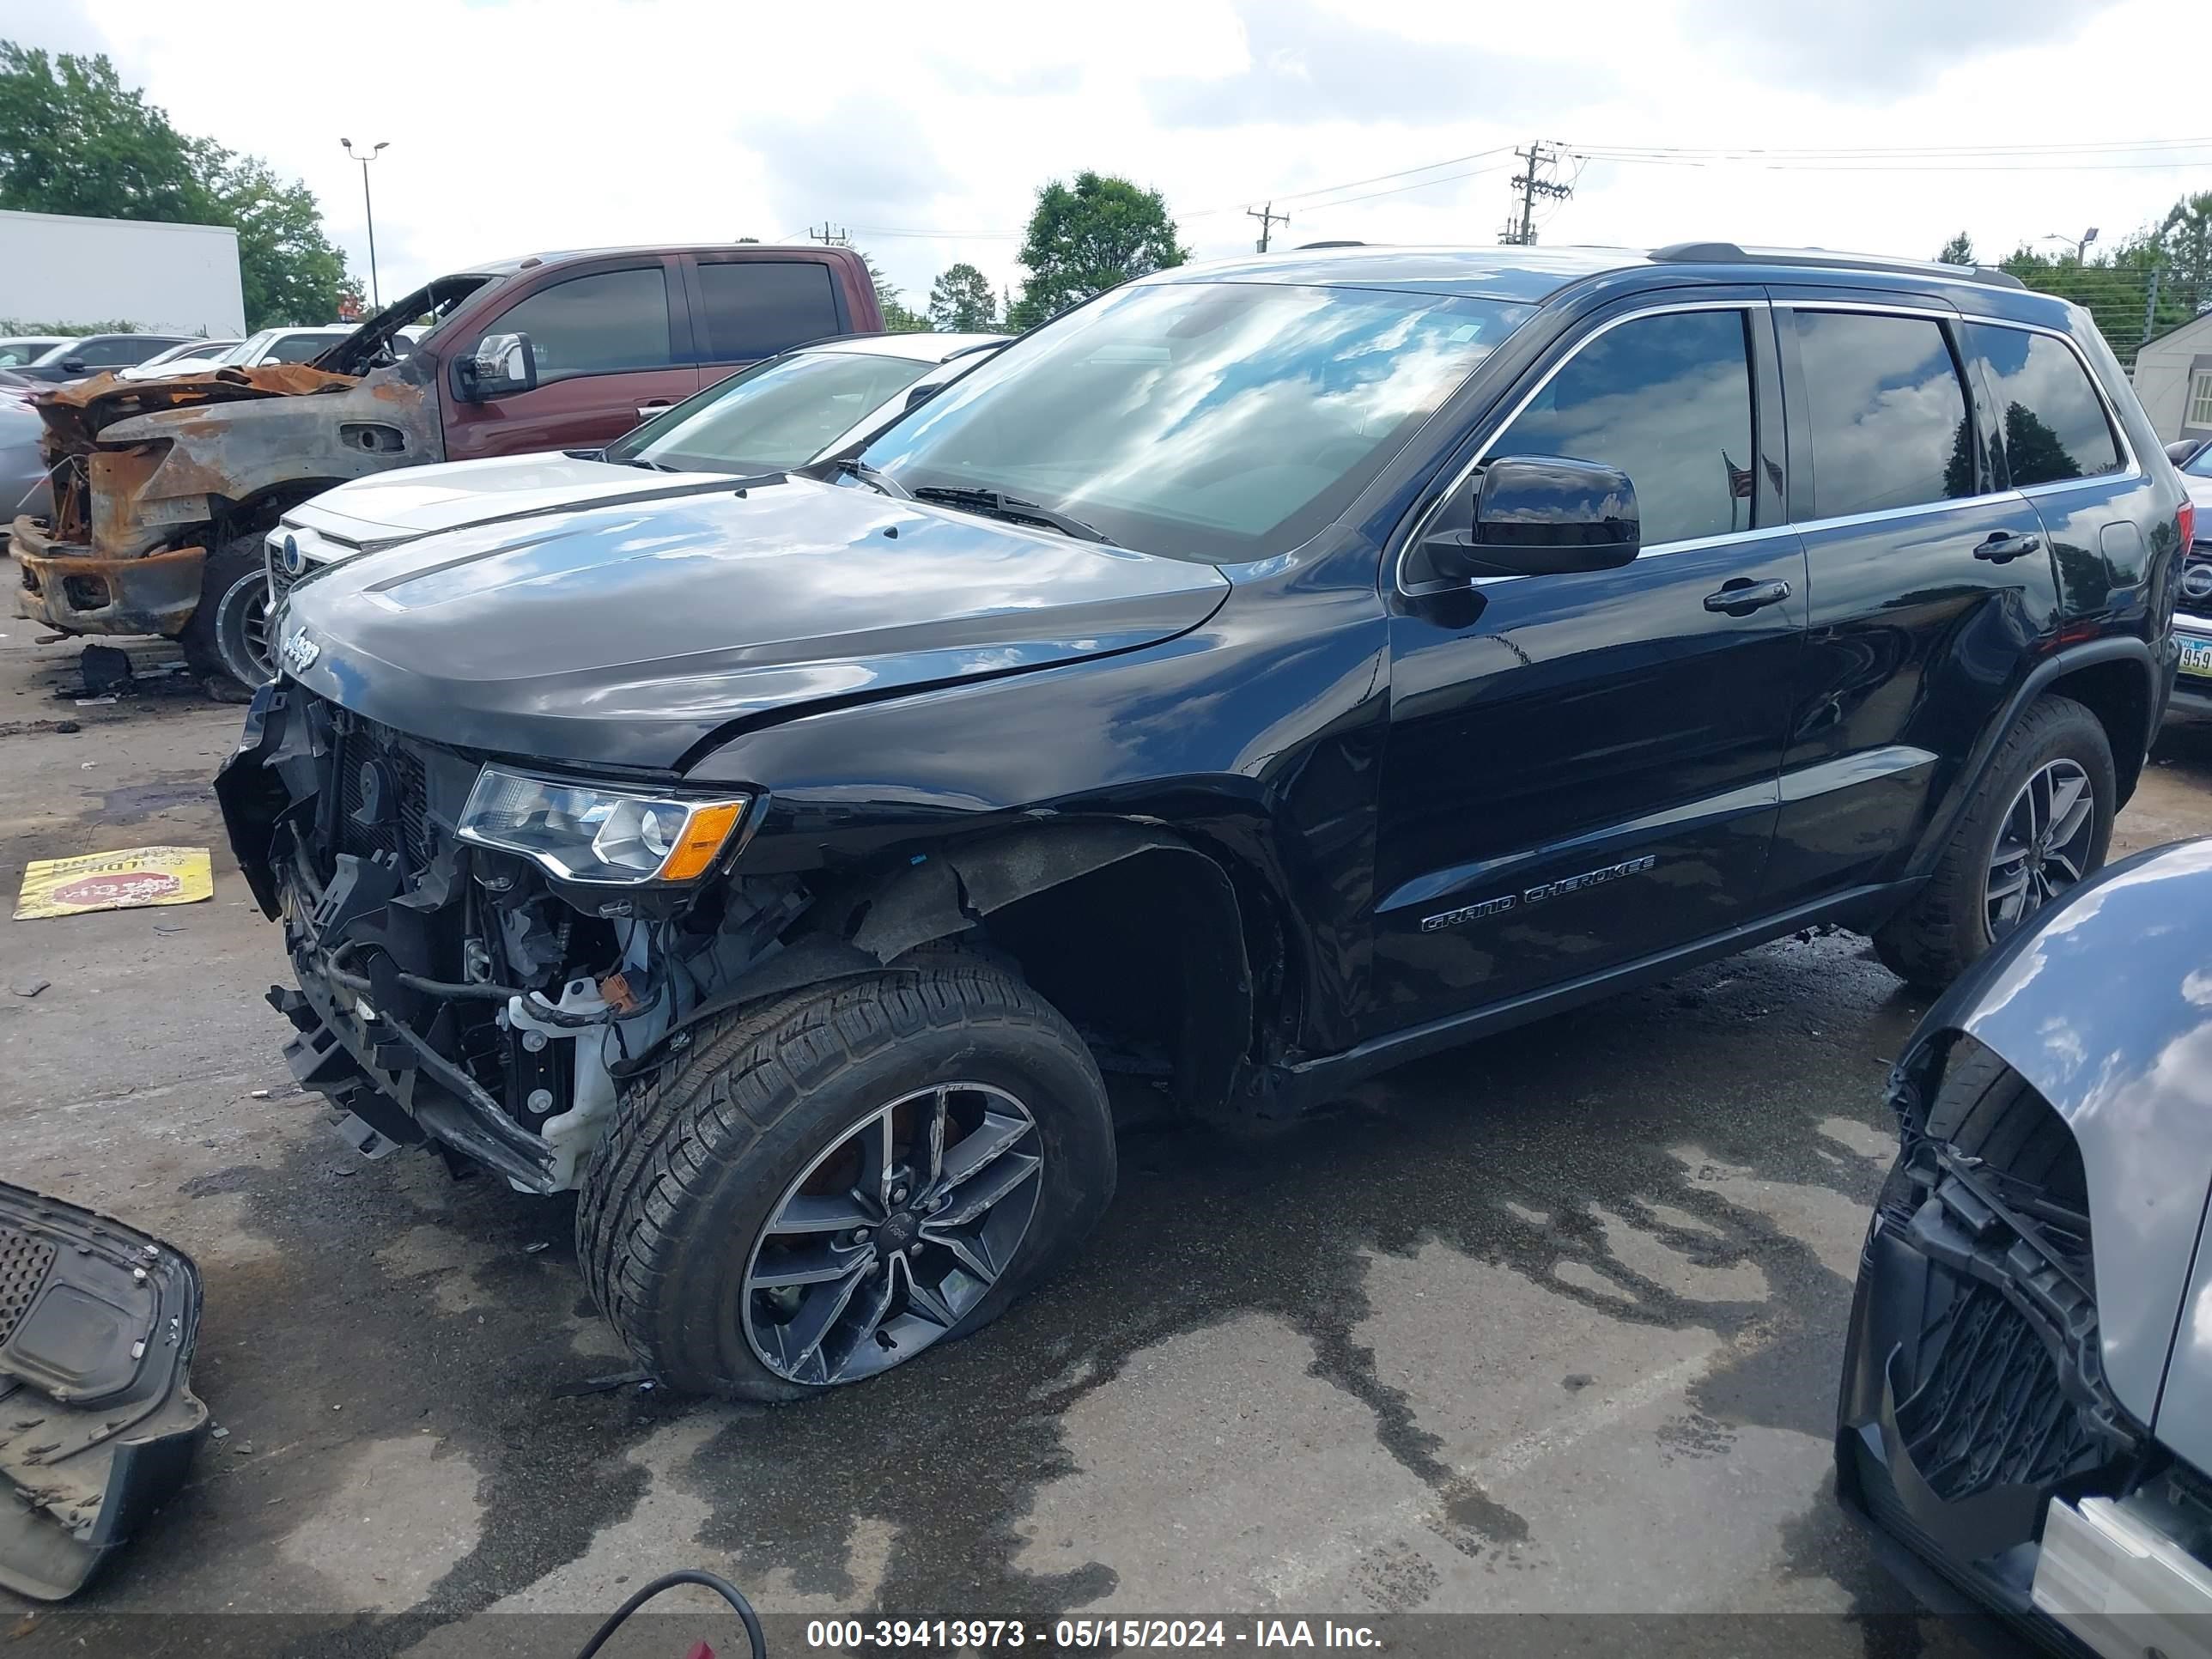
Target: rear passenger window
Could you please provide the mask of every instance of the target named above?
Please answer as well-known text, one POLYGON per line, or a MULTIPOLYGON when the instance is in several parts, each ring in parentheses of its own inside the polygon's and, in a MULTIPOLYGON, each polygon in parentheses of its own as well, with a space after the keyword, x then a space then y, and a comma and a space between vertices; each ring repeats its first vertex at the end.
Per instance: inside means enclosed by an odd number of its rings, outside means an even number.
POLYGON ((2122 459, 2102 404, 2079 358, 2063 342, 2051 337, 1996 325, 1971 324, 1966 328, 1969 349, 1978 357, 2000 416, 2011 483, 2017 488, 2118 471, 2122 459))
POLYGON ((599 272, 563 280, 528 295, 491 324, 490 332, 526 332, 530 337, 541 380, 621 370, 665 368, 672 365, 669 307, 663 266, 599 272))
POLYGON ((821 263, 761 260, 702 262, 698 267, 707 316, 707 349, 710 362, 732 362, 766 358, 799 344, 842 332, 830 269, 821 263))
POLYGON ((1595 337, 1569 359, 1532 401, 1486 449, 1488 455, 1553 455, 1612 465, 1626 472, 1635 488, 1644 547, 1751 528, 1753 501, 1752 400, 1744 314, 1734 309, 1656 314, 1631 320, 1595 337))
POLYGON ((1800 311, 1794 316, 1808 411, 1813 479, 1813 517, 1826 519, 1967 497, 1978 493, 1966 398, 1941 325, 1931 320, 1901 316, 1800 311))

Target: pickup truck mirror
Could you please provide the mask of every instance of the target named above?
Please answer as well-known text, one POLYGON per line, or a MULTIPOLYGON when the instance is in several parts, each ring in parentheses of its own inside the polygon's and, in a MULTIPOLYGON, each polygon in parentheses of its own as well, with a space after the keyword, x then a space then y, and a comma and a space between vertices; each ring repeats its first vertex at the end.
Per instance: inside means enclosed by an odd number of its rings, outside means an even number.
POLYGON ((1476 487, 1470 527, 1439 530, 1423 538, 1423 550, 1437 575, 1459 579, 1510 574, 1546 574, 1615 568, 1633 562, 1640 548, 1639 518, 1632 482, 1618 468, 1567 458, 1515 456, 1490 459, 1481 470, 1476 487))
POLYGON ((465 402, 480 403, 532 390, 538 384, 535 355, 528 334, 517 332, 486 335, 472 355, 456 360, 457 394, 465 402))

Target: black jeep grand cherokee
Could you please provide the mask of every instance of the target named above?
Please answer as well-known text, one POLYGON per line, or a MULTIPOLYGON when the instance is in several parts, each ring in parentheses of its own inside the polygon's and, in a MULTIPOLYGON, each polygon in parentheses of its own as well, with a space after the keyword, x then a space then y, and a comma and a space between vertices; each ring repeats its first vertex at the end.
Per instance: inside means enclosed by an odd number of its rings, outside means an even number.
POLYGON ((328 569, 294 590, 281 633, 283 678, 260 695, 220 786, 239 858, 291 953, 295 1072, 350 1111, 356 1139, 430 1140, 535 1194, 580 1187, 577 1243, 592 1294, 643 1362, 675 1385, 768 1399, 860 1379, 986 1322, 1073 1250, 1109 1200, 1116 1164, 1103 1073, 1152 1081, 1188 1111, 1230 1121, 1287 1115, 1382 1067, 1822 920, 1865 929, 1900 975, 1936 985, 2100 860, 2167 699, 2185 493, 2086 313, 1991 272, 1698 245, 1656 251, 1331 249, 1172 271, 1115 290, 1035 332, 857 453, 819 469, 460 530, 328 569))

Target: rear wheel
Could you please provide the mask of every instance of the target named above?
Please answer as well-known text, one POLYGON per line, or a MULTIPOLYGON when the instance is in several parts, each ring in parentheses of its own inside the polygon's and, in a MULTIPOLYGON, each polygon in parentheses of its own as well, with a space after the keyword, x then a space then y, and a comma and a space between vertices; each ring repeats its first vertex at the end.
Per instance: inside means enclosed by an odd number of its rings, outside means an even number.
POLYGON ((705 1024, 679 1060, 623 1101, 615 1127, 592 1157, 578 1213, 578 1253, 592 1295, 632 1350, 654 1374, 682 1389, 760 1400, 789 1400, 873 1376, 987 1323, 1071 1254, 1102 1214, 1115 1184, 1115 1149, 1105 1089, 1087 1048, 1060 1015, 1022 983, 983 964, 957 961, 799 993, 705 1024))
POLYGON ((1900 977, 1925 989, 1941 989, 2001 939, 2101 866, 2108 848, 2117 804, 2116 771, 2104 726, 2087 708, 2066 697, 2048 695, 2033 702, 1999 748, 1928 883, 1908 907, 1873 935, 1877 954, 1900 977))
POLYGON ((270 617, 261 535, 254 533, 237 538, 209 556, 204 564, 200 601, 178 638, 188 661, 210 696, 222 701, 240 701, 274 677, 273 643, 268 637, 270 617))

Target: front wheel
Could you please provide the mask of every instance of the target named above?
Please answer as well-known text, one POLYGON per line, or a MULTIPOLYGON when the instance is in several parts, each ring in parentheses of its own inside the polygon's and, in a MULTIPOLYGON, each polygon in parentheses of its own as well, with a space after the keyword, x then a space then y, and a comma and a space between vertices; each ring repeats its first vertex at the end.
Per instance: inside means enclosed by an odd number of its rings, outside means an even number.
POLYGON ((1115 1182, 1115 1144, 1104 1086, 1087 1048, 1062 1018, 1025 986, 986 965, 961 962, 813 989, 703 1025, 681 1059, 630 1094, 589 1167, 577 1220, 578 1255, 594 1299, 646 1367, 678 1389, 756 1400, 792 1400, 876 1375, 987 1323, 1071 1254, 1102 1214, 1115 1182))
POLYGON ((1873 936, 1878 956, 1898 975, 1923 988, 1942 989, 1995 943, 2103 866, 2117 809, 2117 784, 2110 744, 2101 723, 2084 705, 2055 694, 2037 699, 1999 748, 1926 886, 1908 907, 1873 936))

